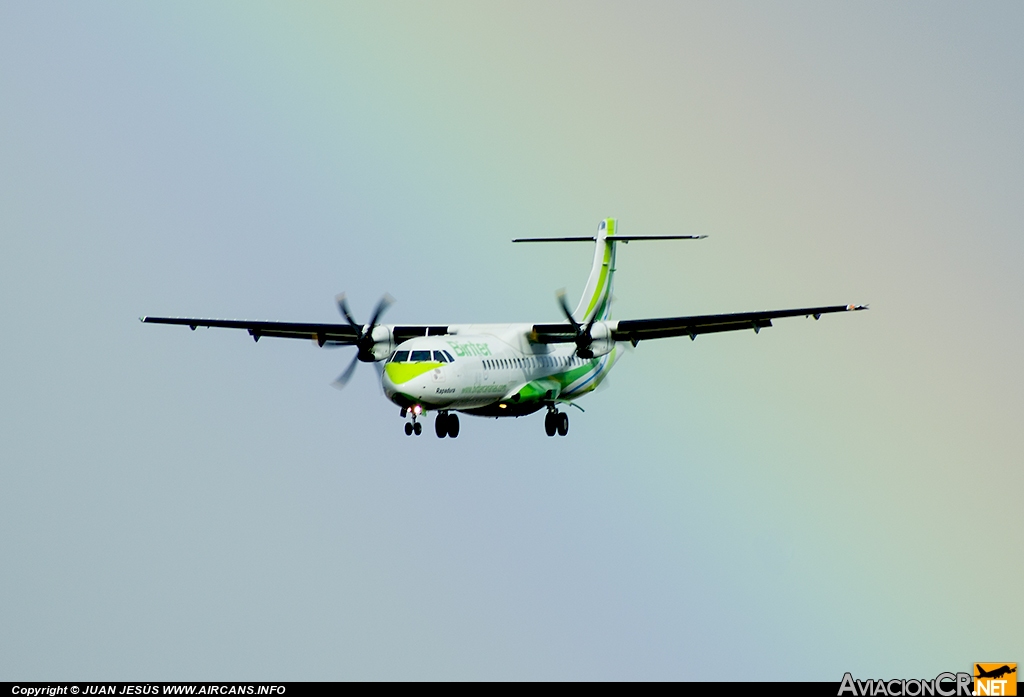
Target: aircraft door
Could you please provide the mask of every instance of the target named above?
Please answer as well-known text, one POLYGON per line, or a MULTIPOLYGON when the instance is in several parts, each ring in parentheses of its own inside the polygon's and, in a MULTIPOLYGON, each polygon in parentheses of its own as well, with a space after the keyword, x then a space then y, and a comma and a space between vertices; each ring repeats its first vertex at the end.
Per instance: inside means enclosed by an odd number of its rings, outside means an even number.
POLYGON ((474 382, 476 386, 489 386, 492 382, 491 372, 487 368, 487 359, 482 359, 477 362, 477 367, 475 373, 475 378, 474 382))

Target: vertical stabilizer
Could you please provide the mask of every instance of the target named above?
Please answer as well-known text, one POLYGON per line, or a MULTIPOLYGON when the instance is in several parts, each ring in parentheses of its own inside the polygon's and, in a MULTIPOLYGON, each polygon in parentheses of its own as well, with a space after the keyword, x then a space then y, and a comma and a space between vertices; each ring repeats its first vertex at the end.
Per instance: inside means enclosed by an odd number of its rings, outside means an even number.
POLYGON ((595 254, 590 276, 580 302, 573 315, 578 322, 584 323, 595 317, 597 321, 609 319, 612 296, 612 282, 615 269, 615 246, 612 241, 616 231, 617 220, 609 217, 599 224, 596 240, 595 254))

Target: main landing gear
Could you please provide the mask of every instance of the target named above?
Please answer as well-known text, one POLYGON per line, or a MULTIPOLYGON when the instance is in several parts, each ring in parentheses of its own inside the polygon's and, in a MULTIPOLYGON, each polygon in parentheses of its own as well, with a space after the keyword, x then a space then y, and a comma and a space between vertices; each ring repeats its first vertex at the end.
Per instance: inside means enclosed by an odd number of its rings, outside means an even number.
POLYGON ((554 406, 549 406, 548 411, 545 417, 545 431, 548 437, 553 437, 557 431, 559 436, 563 436, 567 435, 569 428, 569 421, 567 413, 559 412, 554 406))
POLYGON ((447 436, 451 438, 457 438, 460 431, 460 426, 457 414, 440 411, 435 419, 435 432, 438 438, 443 438, 447 436))

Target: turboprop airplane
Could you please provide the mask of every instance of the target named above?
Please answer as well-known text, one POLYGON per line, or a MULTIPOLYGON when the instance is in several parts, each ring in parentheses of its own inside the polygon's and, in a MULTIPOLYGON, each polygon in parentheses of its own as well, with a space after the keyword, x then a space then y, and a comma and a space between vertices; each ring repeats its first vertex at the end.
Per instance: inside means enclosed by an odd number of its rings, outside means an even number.
POLYGON ((779 318, 798 316, 819 318, 823 314, 868 309, 863 305, 841 305, 743 313, 626 320, 610 320, 617 243, 657 240, 700 239, 705 236, 680 235, 666 236, 617 235, 617 220, 603 219, 595 237, 523 238, 512 242, 596 242, 593 264, 585 290, 575 311, 570 311, 563 292, 557 296, 566 322, 550 324, 489 324, 393 325, 379 324, 379 319, 394 299, 384 295, 366 325, 354 321, 343 293, 335 299, 346 324, 327 324, 156 317, 141 318, 146 323, 245 329, 256 342, 263 336, 313 340, 320 346, 355 346, 358 351, 334 385, 344 387, 359 362, 376 364, 385 396, 400 408, 406 435, 422 433, 421 416, 434 411, 436 436, 456 438, 460 431, 459 413, 485 417, 519 417, 545 409, 545 434, 567 436, 569 415, 558 407, 574 403, 604 380, 620 356, 623 344, 659 338, 689 336, 692 341, 700 334, 746 330, 760 331, 779 318))

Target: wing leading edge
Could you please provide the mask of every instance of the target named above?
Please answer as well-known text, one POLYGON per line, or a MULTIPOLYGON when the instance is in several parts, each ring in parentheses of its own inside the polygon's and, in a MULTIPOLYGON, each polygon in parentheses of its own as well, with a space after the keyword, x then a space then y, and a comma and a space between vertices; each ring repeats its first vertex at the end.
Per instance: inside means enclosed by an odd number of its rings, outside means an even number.
MULTIPOLYGON (((688 336, 693 340, 699 334, 746 330, 752 329, 756 332, 765 327, 771 327, 773 319, 800 316, 819 318, 822 314, 869 309, 866 305, 838 305, 769 311, 613 321, 609 322, 611 338, 616 341, 629 341, 636 345, 640 341, 667 337, 688 336)), ((356 329, 348 324, 290 323, 286 322, 157 317, 143 317, 142 322, 183 326, 228 328, 245 330, 257 341, 263 336, 312 340, 321 345, 354 345, 358 338, 356 329)), ((568 323, 554 324, 534 324, 530 339, 537 344, 574 343, 577 337, 576 329, 568 323)), ((449 333, 449 327, 442 325, 410 325, 390 327, 392 339, 396 344, 415 337, 444 335, 449 333)))

